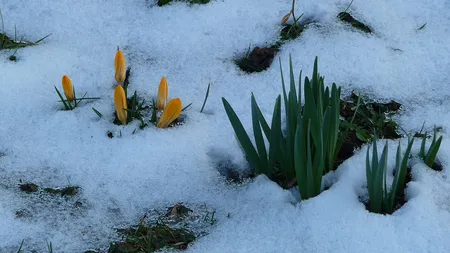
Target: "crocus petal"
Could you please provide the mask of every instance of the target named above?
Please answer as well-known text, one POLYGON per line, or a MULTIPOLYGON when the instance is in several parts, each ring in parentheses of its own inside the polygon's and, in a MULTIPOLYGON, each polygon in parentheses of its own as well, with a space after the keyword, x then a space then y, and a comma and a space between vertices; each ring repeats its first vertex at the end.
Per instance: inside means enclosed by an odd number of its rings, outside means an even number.
POLYGON ((124 56, 121 50, 118 50, 115 57, 115 78, 118 83, 123 83, 125 79, 126 75, 126 61, 124 56))
POLYGON ((175 98, 168 102, 168 103, 164 109, 163 113, 161 117, 158 122, 157 127, 162 128, 166 128, 166 127, 180 116, 182 109, 182 103, 180 99, 179 98, 175 98))
POLYGON ((126 125, 127 121, 127 110, 126 112, 127 106, 127 102, 125 92, 122 86, 120 85, 119 85, 115 88, 114 95, 114 99, 116 111, 118 119, 122 122, 123 125, 126 125))
POLYGON ((291 15, 292 12, 289 12, 289 13, 285 15, 282 19, 281 24, 282 25, 286 24, 286 23, 289 19, 291 15))
POLYGON ((64 93, 68 101, 72 101, 74 100, 74 96, 73 87, 70 78, 66 75, 65 74, 62 78, 62 85, 64 93))
POLYGON ((164 76, 161 80, 158 90, 158 94, 157 107, 159 110, 163 110, 166 105, 168 98, 168 85, 167 81, 165 77, 164 76))

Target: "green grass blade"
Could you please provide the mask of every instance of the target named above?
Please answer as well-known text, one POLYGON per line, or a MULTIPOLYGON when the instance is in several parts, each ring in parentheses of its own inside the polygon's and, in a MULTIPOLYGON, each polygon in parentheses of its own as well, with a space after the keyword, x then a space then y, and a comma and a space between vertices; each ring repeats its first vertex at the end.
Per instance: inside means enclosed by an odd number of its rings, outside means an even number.
POLYGON ((406 151, 401 159, 401 150, 400 143, 397 150, 396 165, 396 172, 394 180, 391 188, 390 197, 390 212, 392 212, 395 207, 396 203, 396 198, 402 195, 403 193, 406 181, 407 167, 409 158, 414 140, 414 138, 408 139, 408 145, 406 151))
MULTIPOLYGON (((271 131, 269 126, 260 109, 257 103, 255 104, 255 108, 257 112, 258 118, 259 120, 264 133, 268 141, 270 138, 270 133, 271 131)), ((253 94, 252 95, 253 97, 253 94)))
POLYGON ((75 108, 81 101, 86 100, 86 98, 87 92, 85 92, 85 93, 82 97, 81 99, 76 99, 74 100, 76 104, 75 108))
POLYGON ((279 152, 280 145, 282 144, 281 119, 281 96, 279 95, 276 100, 275 104, 274 109, 272 120, 271 130, 269 144, 270 142, 269 153, 269 163, 268 176, 272 176, 273 168, 275 164, 280 156, 279 152))
POLYGON ((103 116, 100 112, 93 107, 92 106, 92 110, 96 113, 99 118, 102 118, 103 116))
POLYGON ((369 196, 369 200, 370 200, 374 199, 373 188, 374 190, 373 181, 374 179, 373 170, 371 167, 369 152, 370 154, 370 144, 367 148, 366 159, 366 177, 367 185, 369 196))
POLYGON ((402 160, 401 153, 401 146, 400 142, 399 142, 396 154, 396 167, 395 165, 396 171, 393 183, 392 181, 391 191, 389 192, 388 203, 387 212, 392 212, 395 206, 395 201, 397 193, 399 190, 400 185, 401 177, 406 176, 406 173, 403 171, 407 169, 401 166, 401 158, 402 160))
POLYGON ((255 143, 257 148, 260 160, 260 164, 261 168, 265 174, 268 174, 268 160, 267 155, 264 138, 262 133, 258 116, 256 106, 257 103, 253 94, 252 92, 251 99, 251 103, 252 121, 254 136, 255 143))
POLYGON ((421 145, 419 153, 419 158, 420 156, 423 160, 425 157, 425 147, 427 135, 427 132, 425 132, 424 136, 422 138, 421 145))
MULTIPOLYGON (((380 159, 381 166, 380 171, 382 184, 381 182, 382 189, 381 200, 381 206, 382 208, 386 206, 387 206, 387 202, 388 196, 386 181, 387 162, 388 154, 388 143, 386 142, 382 155, 380 159)), ((387 211, 386 208, 384 211, 387 211)), ((383 210, 383 209, 381 210, 382 212, 383 210)))
MULTIPOLYGON (((290 101, 290 105, 294 106, 293 107, 293 109, 296 113, 295 114, 297 117, 298 113, 298 109, 297 105, 298 105, 296 88, 295 85, 295 77, 294 77, 292 61, 291 55, 289 55, 290 76, 290 92, 292 92, 292 96, 289 96, 290 101)), ((295 128, 293 131, 295 132, 295 128)))
MULTIPOLYGON (((371 167, 374 171, 373 196, 375 198, 370 200, 371 204, 371 208, 373 212, 380 213, 382 212, 383 208, 385 189, 385 172, 387 165, 387 156, 388 148, 387 143, 384 147, 380 160, 376 167, 371 167)), ((376 145, 373 151, 374 155, 372 156, 376 156, 375 153, 377 153, 376 149, 376 145)))
POLYGON ((208 98, 210 90, 210 87, 211 83, 209 83, 207 89, 206 94, 204 99, 203 104, 201 108, 200 113, 204 112, 203 111, 208 98))
POLYGON ((259 173, 261 173, 262 169, 259 163, 259 157, 250 139, 241 122, 233 109, 226 99, 222 97, 222 101, 227 115, 234 130, 240 144, 245 154, 247 159, 252 167, 259 173))
POLYGON ((300 194, 303 200, 306 195, 307 193, 307 188, 306 157, 306 145, 304 128, 303 123, 303 119, 299 116, 297 128, 295 138, 294 155, 296 175, 297 182, 300 194))
POLYGON ((312 162, 311 143, 311 120, 308 121, 308 122, 306 138, 307 139, 306 148, 306 169, 307 189, 307 193, 305 197, 305 198, 302 195, 302 200, 303 199, 307 199, 313 196, 314 192, 313 166, 312 162))
POLYGON ((48 248, 47 246, 48 250, 49 253, 53 253, 53 251, 52 242, 48 242, 47 244, 48 248))
POLYGON ((425 28, 427 24, 428 23, 425 23, 416 30, 419 31, 425 28))
POLYGON ((58 89, 57 89, 55 85, 54 87, 57 93, 60 98, 61 102, 63 103, 66 110, 72 110, 70 104, 70 102, 65 100, 58 89))
MULTIPOLYGON (((331 152, 330 154, 332 143, 332 135, 335 134, 331 132, 332 130, 332 121, 331 117, 333 117, 331 114, 331 108, 328 108, 325 113, 322 124, 322 131, 323 145, 325 150, 326 156, 324 159, 325 160, 324 173, 328 172, 330 169, 329 162, 330 164, 330 158, 331 152)), ((334 153, 333 156, 334 158, 334 153)))
POLYGON ((377 170, 378 166, 378 155, 376 143, 377 139, 376 135, 375 134, 373 141, 373 152, 372 163, 372 167, 371 165, 372 170, 377 170))
POLYGON ((439 150, 442 140, 443 137, 441 135, 437 141, 433 141, 425 157, 424 161, 427 166, 431 168, 435 161, 435 159, 439 150))
POLYGON ((339 135, 340 121, 339 117, 340 115, 340 88, 337 88, 336 84, 333 83, 331 91, 330 106, 330 122, 328 130, 329 134, 327 142, 327 159, 328 163, 326 165, 326 171, 330 171, 333 168, 336 156, 339 151, 337 148, 338 139, 339 135))
POLYGON ((47 38, 51 35, 51 33, 43 37, 35 42, 33 43, 36 44, 37 44, 41 42, 47 38))
POLYGON ((191 102, 190 104, 189 104, 182 109, 182 112, 188 109, 192 104, 191 102))
POLYGON ((297 104, 299 115, 302 111, 302 98, 301 94, 302 90, 302 72, 301 70, 299 74, 298 89, 298 106, 297 104))
MULTIPOLYGON (((24 243, 24 239, 23 239, 17 252, 17 253, 21 253, 22 252, 22 248, 24 243)), ((0 14, 1 16, 1 12, 0 14)))

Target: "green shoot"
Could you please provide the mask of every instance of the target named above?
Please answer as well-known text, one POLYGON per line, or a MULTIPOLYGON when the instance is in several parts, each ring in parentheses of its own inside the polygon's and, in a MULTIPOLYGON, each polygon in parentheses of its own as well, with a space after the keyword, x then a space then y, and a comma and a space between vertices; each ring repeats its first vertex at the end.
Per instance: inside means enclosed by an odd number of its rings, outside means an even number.
POLYGON ((277 97, 270 126, 264 118, 258 106, 254 95, 251 96, 251 105, 253 130, 256 147, 252 143, 240 120, 226 99, 222 98, 223 105, 240 144, 251 166, 259 173, 265 174, 272 179, 279 177, 284 178, 286 183, 296 179, 302 199, 313 197, 320 194, 322 175, 332 169, 338 149, 337 143, 340 123, 339 114, 340 89, 334 83, 331 89, 324 87, 324 78, 319 75, 316 57, 312 79, 305 78, 304 89, 305 104, 302 108, 301 89, 301 71, 299 76, 298 93, 297 93, 291 58, 290 62, 290 80, 289 91, 286 91, 283 73, 280 60, 280 67, 283 95, 286 117, 286 125, 281 127, 281 94, 277 97), (264 137, 269 143, 270 148, 266 149, 264 137), (281 130, 285 129, 285 135, 281 130))
POLYGON ((76 97, 75 87, 73 90, 74 97, 73 101, 69 101, 68 99, 64 99, 61 92, 54 86, 55 89, 60 100, 59 102, 62 102, 64 106, 65 110, 72 110, 76 108, 80 103, 81 101, 86 100, 96 100, 101 98, 99 97, 85 97, 88 94, 86 93, 82 96, 84 97, 79 98, 76 97))
POLYGON ((99 118, 102 118, 103 116, 100 112, 93 107, 92 106, 92 110, 96 113, 99 118))
POLYGON ((192 104, 191 102, 190 104, 189 104, 182 109, 182 112, 189 108, 192 104))
POLYGON ((47 243, 48 252, 51 253, 53 253, 52 241, 51 243, 51 241, 47 243))
POLYGON ((425 28, 427 24, 428 23, 425 23, 416 30, 419 31, 425 28))
POLYGON ((204 109, 206 103, 209 95, 210 87, 211 83, 209 83, 207 89, 203 104, 201 108, 200 113, 202 113, 204 109))
MULTIPOLYGON (((22 248, 24 243, 24 239, 23 239, 19 248, 17 252, 17 253, 21 253, 22 252, 22 248)), ((0 15, 1 17, 1 13, 0 15)))
POLYGON ((419 157, 423 160, 426 165, 431 168, 435 162, 436 157, 440 147, 443 138, 441 135, 437 140, 437 131, 435 127, 431 144, 427 152, 425 152, 425 147, 427 136, 427 132, 423 135, 420 149, 419 153, 419 157))
POLYGON ((396 174, 390 190, 389 192, 386 183, 386 177, 388 153, 388 144, 386 143, 379 161, 376 143, 376 136, 374 139, 372 146, 372 156, 371 160, 369 155, 370 151, 370 147, 367 148, 366 161, 366 177, 369 196, 369 211, 382 214, 389 213, 389 214, 393 213, 398 205, 398 200, 402 195, 406 180, 407 168, 408 161, 413 143, 413 138, 409 139, 407 149, 404 155, 402 157, 400 144, 398 145, 396 157, 396 174))

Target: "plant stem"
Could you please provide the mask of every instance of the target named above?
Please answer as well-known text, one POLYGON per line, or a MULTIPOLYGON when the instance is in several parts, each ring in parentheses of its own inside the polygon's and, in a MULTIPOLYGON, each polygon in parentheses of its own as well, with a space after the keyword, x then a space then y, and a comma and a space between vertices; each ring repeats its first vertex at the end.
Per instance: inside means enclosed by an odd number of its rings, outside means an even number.
POLYGON ((293 0, 292 3, 292 7, 291 11, 294 21, 294 26, 296 22, 295 12, 294 8, 295 10, 295 0, 293 0))

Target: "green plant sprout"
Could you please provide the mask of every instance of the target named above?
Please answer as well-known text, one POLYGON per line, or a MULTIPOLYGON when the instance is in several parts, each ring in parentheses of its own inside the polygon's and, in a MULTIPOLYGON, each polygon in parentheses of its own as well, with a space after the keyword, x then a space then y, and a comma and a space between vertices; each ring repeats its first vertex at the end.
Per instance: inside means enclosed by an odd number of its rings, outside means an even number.
POLYGON ((89 98, 91 97, 86 97, 87 93, 87 92, 84 94, 82 98, 77 98, 76 96, 75 89, 73 89, 73 91, 74 99, 72 100, 64 99, 60 91, 54 86, 55 89, 60 99, 59 103, 60 102, 62 102, 64 106, 65 110, 72 110, 76 108, 80 103, 81 101, 86 100, 96 100, 101 98, 99 97, 95 97, 89 98))
POLYGON ((317 58, 316 56, 312 79, 305 77, 304 88, 305 103, 302 108, 301 89, 301 71, 299 75, 298 92, 297 94, 291 58, 290 59, 290 89, 287 93, 280 61, 280 68, 286 117, 286 124, 282 129, 281 120, 281 95, 277 96, 270 127, 259 108, 253 93, 251 97, 252 123, 256 148, 252 143, 240 120, 226 99, 222 98, 223 104, 228 117, 249 163, 258 172, 266 175, 272 179, 279 177, 288 182, 296 179, 302 199, 307 199, 318 195, 321 189, 322 175, 333 167, 337 151, 337 143, 340 123, 339 114, 340 88, 333 84, 330 92, 329 88, 324 89, 324 78, 319 75, 318 70, 317 58), (265 147, 264 135, 269 143, 269 150, 265 147))
POLYGON ((210 90, 210 87, 211 83, 209 83, 207 89, 203 104, 201 108, 200 113, 204 112, 203 111, 208 98, 210 90))
POLYGON ((378 155, 376 142, 377 141, 375 136, 372 146, 372 159, 369 155, 370 151, 370 145, 367 149, 366 160, 366 177, 369 196, 369 211, 382 214, 392 214, 398 204, 398 199, 401 195, 405 186, 408 161, 413 143, 414 139, 412 138, 408 139, 408 145, 405 154, 401 156, 401 144, 398 145, 396 157, 396 174, 390 190, 389 192, 386 183, 386 176, 388 153, 388 144, 386 143, 382 152, 380 159, 378 159, 378 155))
POLYGON ((419 31, 425 28, 427 24, 428 23, 425 23, 416 30, 419 31))
POLYGON ((425 152, 425 147, 427 136, 427 132, 423 135, 420 149, 419 153, 419 157, 423 160, 426 165, 431 168, 435 162, 436 157, 440 147, 443 137, 444 136, 440 136, 437 140, 437 131, 435 127, 431 144, 427 152, 425 152))
POLYGON ((286 40, 293 39, 299 36, 300 34, 304 29, 303 25, 298 25, 298 21, 301 19, 304 14, 303 13, 297 18, 296 19, 295 12, 295 0, 292 0, 292 6, 290 12, 285 15, 282 19, 281 24, 282 25, 289 27, 288 29, 283 29, 281 33, 282 40, 286 40), (286 24, 289 20, 291 16, 292 14, 293 20, 293 24, 291 25, 286 25, 286 24))

